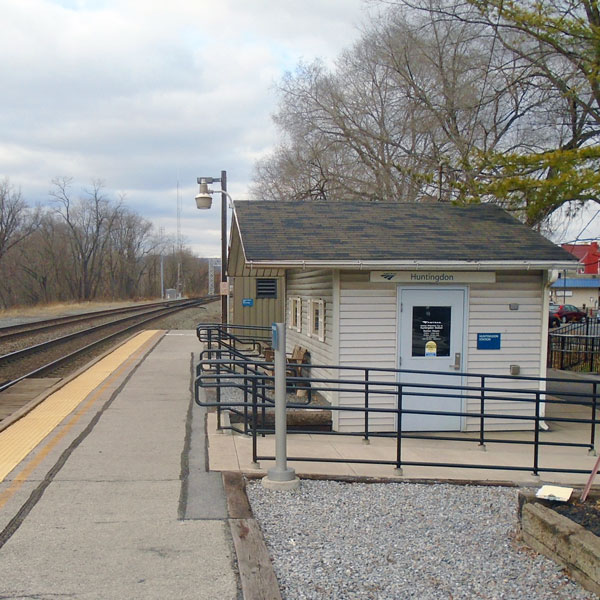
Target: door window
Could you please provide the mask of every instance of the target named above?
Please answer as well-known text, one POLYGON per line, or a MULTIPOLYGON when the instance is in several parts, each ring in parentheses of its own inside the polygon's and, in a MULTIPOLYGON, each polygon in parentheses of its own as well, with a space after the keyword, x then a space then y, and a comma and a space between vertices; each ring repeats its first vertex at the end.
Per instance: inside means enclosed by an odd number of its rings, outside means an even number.
POLYGON ((450 356, 451 324, 451 306, 413 306, 412 333, 412 357, 424 357, 428 356, 445 357, 450 356))

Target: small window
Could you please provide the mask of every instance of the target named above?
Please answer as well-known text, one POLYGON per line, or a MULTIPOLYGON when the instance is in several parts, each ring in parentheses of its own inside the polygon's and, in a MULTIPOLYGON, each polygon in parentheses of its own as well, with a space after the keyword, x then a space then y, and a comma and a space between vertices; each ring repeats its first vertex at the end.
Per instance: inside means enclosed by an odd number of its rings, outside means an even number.
POLYGON ((277 279, 256 279, 256 298, 268 298, 277 299, 277 279))
POLYGON ((308 335, 311 337, 315 337, 319 339, 319 341, 324 341, 325 337, 325 302, 321 299, 309 299, 308 322, 309 320, 308 335))
POLYGON ((302 302, 300 297, 289 297, 289 306, 288 327, 299 332, 301 331, 302 327, 302 302))

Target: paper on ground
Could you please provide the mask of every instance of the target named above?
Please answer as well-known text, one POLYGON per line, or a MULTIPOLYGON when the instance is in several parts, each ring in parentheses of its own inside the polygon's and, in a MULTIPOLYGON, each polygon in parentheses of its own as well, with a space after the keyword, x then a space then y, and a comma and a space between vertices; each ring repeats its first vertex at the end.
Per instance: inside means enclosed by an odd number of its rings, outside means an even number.
POLYGON ((539 498, 548 500, 555 501, 567 502, 570 498, 574 488, 560 487, 561 486, 543 485, 536 493, 536 497, 539 498))

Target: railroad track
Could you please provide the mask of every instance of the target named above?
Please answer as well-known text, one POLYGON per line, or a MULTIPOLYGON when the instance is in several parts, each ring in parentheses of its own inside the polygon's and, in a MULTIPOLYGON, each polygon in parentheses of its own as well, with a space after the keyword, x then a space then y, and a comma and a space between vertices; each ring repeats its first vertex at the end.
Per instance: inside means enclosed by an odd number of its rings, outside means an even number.
POLYGON ((60 328, 70 324, 75 325, 79 323, 84 323, 104 317, 110 317, 122 314, 142 313, 146 311, 162 307, 175 307, 179 305, 184 305, 191 300, 187 300, 167 301, 110 309, 89 312, 70 315, 15 325, 0 327, 0 345, 10 340, 14 341, 27 336, 36 335, 60 328))
POLYGON ((135 307, 128 310, 123 308, 84 314, 42 322, 31 323, 25 326, 19 326, 0 328, 0 344, 9 338, 12 344, 20 338, 36 338, 41 332, 45 334, 50 330, 56 330, 62 327, 85 326, 84 330, 71 331, 63 335, 58 334, 49 339, 10 351, 0 355, 0 405, 2 401, 2 393, 23 380, 34 378, 54 376, 60 377, 70 363, 112 343, 121 337, 152 322, 179 311, 195 307, 214 301, 215 295, 204 298, 153 304, 135 307), (107 321, 93 326, 88 325, 92 321, 101 318, 107 321))

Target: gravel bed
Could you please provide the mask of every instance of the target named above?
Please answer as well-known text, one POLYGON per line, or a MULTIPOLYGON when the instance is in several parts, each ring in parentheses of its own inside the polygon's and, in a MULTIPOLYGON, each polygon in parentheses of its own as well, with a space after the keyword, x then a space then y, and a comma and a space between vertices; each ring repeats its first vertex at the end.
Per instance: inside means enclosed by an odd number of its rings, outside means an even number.
POLYGON ((221 322, 221 303, 218 301, 201 306, 185 310, 179 311, 165 318, 150 323, 149 327, 158 329, 189 330, 195 330, 198 324, 208 322, 212 323, 221 322))
MULTIPOLYGON (((25 333, 21 336, 4 340, 0 336, 0 355, 5 354, 26 348, 35 344, 39 344, 77 332, 84 332, 96 326, 114 321, 115 315, 108 315, 87 320, 84 322, 68 323, 56 328, 49 329, 44 331, 37 331, 30 334, 25 333)), ((100 337, 106 334, 99 334, 100 337)))
POLYGON ((288 600, 317 599, 473 599, 596 599, 595 595, 570 580, 556 564, 531 550, 518 540, 517 507, 517 491, 513 488, 405 483, 369 484, 303 480, 298 491, 290 492, 267 490, 258 482, 248 482, 247 491, 254 515, 260 526, 271 555, 283 598, 288 600))

